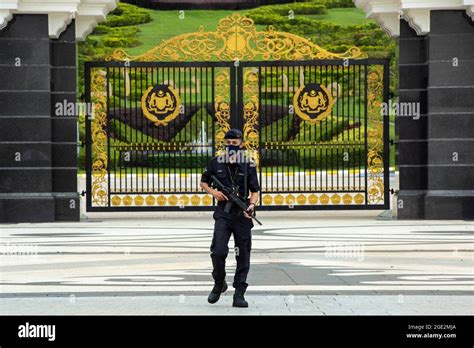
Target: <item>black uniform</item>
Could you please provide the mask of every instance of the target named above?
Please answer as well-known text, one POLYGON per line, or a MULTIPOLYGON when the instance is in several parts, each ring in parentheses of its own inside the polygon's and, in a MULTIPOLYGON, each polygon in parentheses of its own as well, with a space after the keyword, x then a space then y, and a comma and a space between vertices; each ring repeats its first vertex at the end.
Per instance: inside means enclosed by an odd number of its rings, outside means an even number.
MULTIPOLYGON (((213 269, 212 276, 216 282, 220 282, 224 280, 226 275, 225 270, 225 261, 229 250, 228 243, 231 235, 233 232, 235 242, 237 267, 233 284, 233 288, 240 288, 245 291, 248 285, 246 281, 250 266, 251 236, 251 229, 253 225, 252 219, 246 218, 243 214, 241 209, 233 205, 230 213, 226 213, 224 209, 227 201, 219 202, 213 215, 215 221, 215 225, 212 243, 210 248, 213 265, 213 269)), ((208 164, 206 171, 202 175, 201 181, 206 183, 211 184, 211 175, 215 175, 225 186, 232 187, 238 186, 238 195, 248 202, 248 191, 255 192, 260 191, 255 164, 247 162, 232 164, 224 162, 224 156, 213 158, 208 164)))

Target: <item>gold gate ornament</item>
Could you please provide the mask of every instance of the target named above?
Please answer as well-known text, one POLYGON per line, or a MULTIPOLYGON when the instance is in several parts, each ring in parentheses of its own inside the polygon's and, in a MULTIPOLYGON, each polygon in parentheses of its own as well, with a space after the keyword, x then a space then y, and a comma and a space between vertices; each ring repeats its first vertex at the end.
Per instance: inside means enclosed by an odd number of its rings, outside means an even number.
POLYGON ((165 126, 179 115, 180 109, 180 99, 179 95, 175 89, 168 85, 160 84, 162 85, 151 86, 145 91, 141 99, 142 110, 145 117, 152 121, 157 126, 163 125, 165 126))
POLYGON ((351 59, 368 57, 357 47, 350 47, 345 53, 337 53, 331 52, 314 43, 309 39, 291 33, 276 31, 270 25, 266 31, 258 31, 252 19, 236 12, 220 20, 216 31, 206 31, 202 25, 197 32, 182 34, 163 41, 157 46, 140 55, 132 56, 128 54, 122 49, 117 49, 105 60, 132 61, 205 61, 218 60, 222 61, 265 60, 293 60, 316 59, 351 59))
POLYGON ((318 123, 325 119, 330 115, 334 102, 331 92, 324 86, 320 84, 310 83, 312 84, 303 85, 298 89, 294 95, 293 102, 295 113, 305 121, 312 123, 318 123))

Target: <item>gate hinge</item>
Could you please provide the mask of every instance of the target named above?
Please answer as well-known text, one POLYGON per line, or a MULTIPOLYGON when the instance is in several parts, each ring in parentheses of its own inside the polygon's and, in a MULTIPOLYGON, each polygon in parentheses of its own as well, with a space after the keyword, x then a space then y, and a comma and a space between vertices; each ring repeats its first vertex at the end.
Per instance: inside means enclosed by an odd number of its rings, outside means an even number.
POLYGON ((398 142, 393 140, 394 139, 390 139, 389 142, 389 144, 393 146, 393 145, 398 144, 398 142))
POLYGON ((396 190, 392 188, 388 191, 393 195, 398 193, 398 190, 396 190))
POLYGON ((83 198, 87 193, 87 191, 83 190, 82 191, 80 194, 83 198))

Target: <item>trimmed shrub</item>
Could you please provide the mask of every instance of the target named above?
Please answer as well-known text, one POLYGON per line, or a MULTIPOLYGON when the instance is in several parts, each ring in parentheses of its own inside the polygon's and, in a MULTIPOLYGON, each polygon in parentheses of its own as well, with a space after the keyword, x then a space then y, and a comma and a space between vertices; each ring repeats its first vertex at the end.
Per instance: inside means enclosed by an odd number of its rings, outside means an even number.
POLYGON ((156 139, 145 134, 136 129, 131 127, 120 121, 116 119, 112 119, 109 123, 111 133, 116 140, 127 143, 128 142, 153 143, 159 143, 156 139), (133 138, 130 137, 133 136, 133 138))
POLYGON ((107 47, 112 47, 116 48, 121 47, 135 47, 141 45, 141 43, 139 40, 132 38, 110 37, 106 37, 102 39, 102 41, 103 45, 107 47))
POLYGON ((363 143, 364 135, 364 131, 363 127, 353 127, 355 128, 345 129, 338 134, 330 138, 327 134, 323 137, 315 141, 321 141, 320 146, 316 146, 312 148, 302 149, 298 150, 298 164, 302 167, 309 169, 315 169, 319 170, 330 169, 343 169, 354 168, 365 165, 365 147, 363 144, 359 145, 336 145, 338 146, 331 145, 331 142, 342 143, 352 139, 359 139, 359 135, 362 143, 363 143), (346 151, 348 154, 348 161, 344 161, 345 153, 346 151))
POLYGON ((94 29, 92 33, 92 35, 98 35, 107 34, 110 30, 110 28, 104 25, 100 24, 98 24, 94 29))
POLYGON ((350 8, 355 7, 353 0, 313 0, 313 2, 320 3, 324 4, 328 9, 331 8, 350 8))
POLYGON ((152 21, 151 17, 147 11, 135 6, 123 3, 119 3, 117 8, 108 16, 106 21, 102 23, 103 26, 114 27, 130 26, 134 25, 147 23, 152 21))
POLYGON ((283 150, 277 149, 266 149, 264 148, 260 150, 261 152, 260 160, 261 166, 267 167, 280 166, 296 166, 298 157, 298 150, 291 150, 287 149, 283 150))
POLYGON ((119 167, 138 167, 161 168, 171 168, 172 172, 177 168, 205 168, 211 156, 206 155, 180 152, 179 151, 173 152, 167 152, 148 150, 131 150, 127 151, 118 151, 119 167), (125 162, 125 154, 128 153, 129 160, 125 162))
POLYGON ((336 137, 346 129, 347 129, 349 125, 349 121, 344 119, 340 119, 338 120, 326 120, 317 125, 313 125, 305 122, 301 125, 301 129, 295 138, 296 141, 303 142, 307 139, 311 139, 311 141, 320 142, 325 142, 330 140, 335 137, 336 137))
POLYGON ((276 121, 262 128, 260 134, 260 139, 263 141, 287 141, 290 133, 292 129, 294 121, 294 115, 287 115, 276 121))

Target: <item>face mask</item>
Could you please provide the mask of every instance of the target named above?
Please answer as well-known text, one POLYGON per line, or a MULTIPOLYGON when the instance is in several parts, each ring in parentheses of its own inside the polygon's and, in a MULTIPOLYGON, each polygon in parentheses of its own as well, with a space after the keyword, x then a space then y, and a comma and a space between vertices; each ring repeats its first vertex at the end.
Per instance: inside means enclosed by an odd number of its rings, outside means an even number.
POLYGON ((240 146, 238 145, 226 145, 226 150, 229 155, 231 155, 235 154, 240 150, 240 146))

